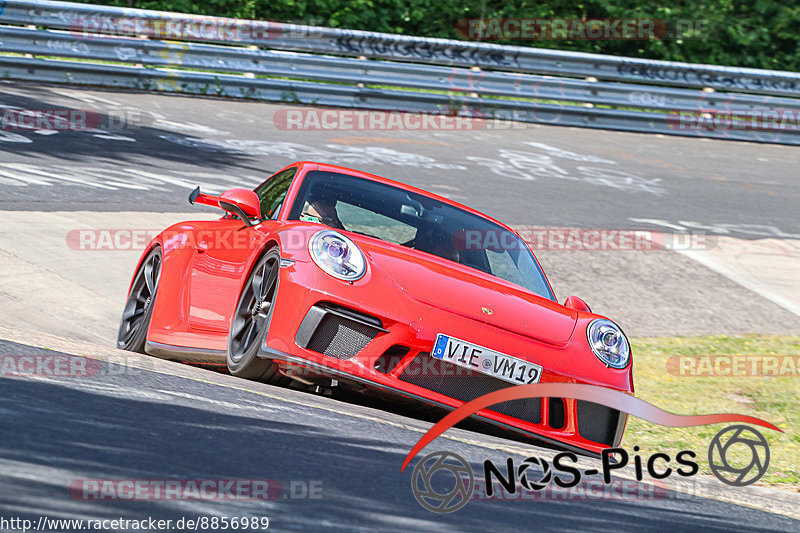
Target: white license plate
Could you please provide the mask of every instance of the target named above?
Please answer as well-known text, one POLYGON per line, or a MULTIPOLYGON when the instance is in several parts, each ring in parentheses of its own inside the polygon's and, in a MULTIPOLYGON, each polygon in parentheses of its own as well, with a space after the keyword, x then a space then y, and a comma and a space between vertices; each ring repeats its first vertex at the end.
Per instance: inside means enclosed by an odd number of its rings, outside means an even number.
POLYGON ((441 360, 515 384, 531 384, 538 383, 542 372, 542 367, 533 363, 442 334, 438 334, 431 356, 441 360))

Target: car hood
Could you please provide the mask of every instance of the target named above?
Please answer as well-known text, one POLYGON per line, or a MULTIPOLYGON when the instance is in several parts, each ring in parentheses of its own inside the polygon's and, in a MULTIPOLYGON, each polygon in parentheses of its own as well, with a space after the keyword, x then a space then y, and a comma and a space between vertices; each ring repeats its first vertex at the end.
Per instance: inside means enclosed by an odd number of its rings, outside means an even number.
POLYGON ((577 319, 577 312, 546 298, 541 297, 515 285, 480 271, 401 246, 375 242, 371 239, 357 239, 372 265, 387 275, 410 297, 425 304, 550 344, 561 345, 566 343, 572 335, 577 319))

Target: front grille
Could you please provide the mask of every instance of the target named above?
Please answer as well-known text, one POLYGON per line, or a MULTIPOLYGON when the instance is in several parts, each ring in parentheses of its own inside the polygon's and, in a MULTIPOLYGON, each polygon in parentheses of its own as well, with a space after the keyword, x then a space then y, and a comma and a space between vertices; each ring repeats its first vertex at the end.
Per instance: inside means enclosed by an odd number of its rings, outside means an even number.
POLYGON ((350 359, 360 352, 371 341, 381 332, 387 332, 379 318, 365 314, 361 312, 328 302, 319 302, 310 308, 300 325, 296 334, 295 341, 300 347, 339 359, 350 359))
MULTIPOLYGON (((515 385, 506 382, 453 364, 433 357, 426 353, 421 353, 411 361, 399 376, 401 380, 461 401, 467 402, 491 392, 503 389, 515 385)), ((504 402, 494 405, 490 409, 499 413, 533 423, 540 423, 541 417, 541 398, 532 398, 504 402)))
POLYGON ((580 436, 590 441, 611 446, 613 442, 619 422, 620 412, 616 410, 600 404, 582 400, 577 400, 576 403, 578 430, 580 436))
POLYGON ((334 314, 326 314, 320 321, 308 343, 307 349, 332 357, 340 359, 348 359, 353 357, 365 347, 377 335, 377 330, 363 324, 355 322, 334 314))

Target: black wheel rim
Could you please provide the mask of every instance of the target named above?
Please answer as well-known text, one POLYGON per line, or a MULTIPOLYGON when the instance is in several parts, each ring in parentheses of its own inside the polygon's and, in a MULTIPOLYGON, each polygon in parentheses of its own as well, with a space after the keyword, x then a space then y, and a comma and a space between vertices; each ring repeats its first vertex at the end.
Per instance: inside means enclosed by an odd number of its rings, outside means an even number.
POLYGON ((156 252, 147 258, 144 264, 137 273, 127 302, 123 313, 119 337, 122 344, 127 344, 141 328, 148 309, 152 306, 154 297, 160 277, 161 263, 160 253, 156 252))
POLYGON ((266 326, 270 310, 274 302, 278 279, 279 263, 276 257, 268 257, 261 260, 254 269, 241 297, 234 316, 230 336, 231 359, 235 362, 240 361, 258 339, 266 326))

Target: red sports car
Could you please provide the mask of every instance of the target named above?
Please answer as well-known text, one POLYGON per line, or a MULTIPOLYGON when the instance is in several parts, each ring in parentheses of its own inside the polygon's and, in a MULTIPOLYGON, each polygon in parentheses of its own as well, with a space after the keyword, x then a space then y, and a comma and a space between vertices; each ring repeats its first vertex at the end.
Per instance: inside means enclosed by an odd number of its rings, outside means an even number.
MULTIPOLYGON (((217 206, 227 213, 218 220, 182 222, 165 230, 149 244, 135 271, 119 330, 118 347, 176 360, 225 363, 232 374, 275 384, 298 383, 324 390, 340 387, 400 396, 451 409, 486 393, 517 384, 544 382, 589 383, 632 393, 631 349, 622 329, 572 296, 560 305, 530 248, 514 230, 472 209, 416 188, 356 170, 312 162, 297 162, 282 169, 253 190, 232 189, 217 197, 193 191, 189 202, 217 206)), ((509 401, 479 412, 480 419, 573 449, 595 454, 620 442, 628 415, 598 404, 573 399, 545 398, 509 401)))

